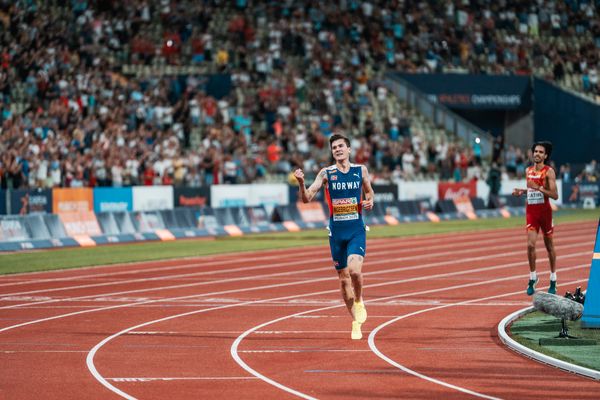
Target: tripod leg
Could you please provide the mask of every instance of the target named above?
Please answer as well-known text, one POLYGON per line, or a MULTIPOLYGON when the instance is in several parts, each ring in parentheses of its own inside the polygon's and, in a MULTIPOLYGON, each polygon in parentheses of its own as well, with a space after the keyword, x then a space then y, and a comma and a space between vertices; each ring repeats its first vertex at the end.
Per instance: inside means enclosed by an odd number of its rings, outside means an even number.
POLYGON ((562 327, 558 336, 556 337, 558 338, 577 339, 577 338, 568 334, 568 330, 567 325, 565 319, 561 319, 561 325, 562 327))

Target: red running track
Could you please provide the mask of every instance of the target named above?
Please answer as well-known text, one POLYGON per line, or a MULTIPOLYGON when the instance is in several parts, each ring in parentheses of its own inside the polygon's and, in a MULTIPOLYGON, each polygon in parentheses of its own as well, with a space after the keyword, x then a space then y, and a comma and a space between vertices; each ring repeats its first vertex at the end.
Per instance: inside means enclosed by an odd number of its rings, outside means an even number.
MULTIPOLYGON (((363 326, 363 340, 350 340, 350 318, 341 302, 336 275, 330 262, 328 246, 283 250, 4 276, 0 280, 0 399, 186 399, 210 398, 279 399, 283 398, 354 399, 462 399, 466 398, 507 399, 598 399, 600 383, 532 361, 505 348, 496 337, 496 326, 503 317, 532 303, 524 292, 528 276, 524 232, 521 228, 424 237, 370 240, 365 267, 365 297, 370 318, 363 326)), ((559 225, 555 234, 560 292, 587 283, 596 226, 595 222, 559 225)), ((548 280, 548 262, 540 239, 538 261, 542 291, 548 280)))

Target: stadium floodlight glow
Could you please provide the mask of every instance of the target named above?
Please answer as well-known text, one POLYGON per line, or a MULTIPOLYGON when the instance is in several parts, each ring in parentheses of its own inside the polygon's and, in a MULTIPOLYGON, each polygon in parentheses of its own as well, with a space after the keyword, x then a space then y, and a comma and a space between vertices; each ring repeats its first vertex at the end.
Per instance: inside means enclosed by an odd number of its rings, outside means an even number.
POLYGON ((475 140, 475 142, 479 144, 481 140, 479 137, 476 137, 475 140))

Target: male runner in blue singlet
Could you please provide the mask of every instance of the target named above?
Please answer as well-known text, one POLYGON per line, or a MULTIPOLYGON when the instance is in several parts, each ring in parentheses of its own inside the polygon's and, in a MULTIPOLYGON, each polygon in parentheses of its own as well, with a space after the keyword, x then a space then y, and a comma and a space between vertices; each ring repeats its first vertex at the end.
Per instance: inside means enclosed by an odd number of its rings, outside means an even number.
POLYGON ((300 196, 304 203, 310 202, 324 185, 330 214, 329 225, 330 235, 329 239, 332 258, 339 277, 342 295, 349 312, 353 316, 351 339, 362 339, 361 325, 366 321, 367 314, 362 297, 363 280, 362 275, 362 266, 366 251, 366 240, 365 225, 362 218, 362 209, 369 210, 373 208, 374 192, 371 186, 367 168, 363 165, 352 164, 349 160, 351 150, 349 139, 339 134, 334 134, 329 139, 331 152, 335 161, 334 165, 321 169, 313 184, 307 189, 304 182, 304 175, 302 169, 298 169, 293 173, 299 183, 300 196))

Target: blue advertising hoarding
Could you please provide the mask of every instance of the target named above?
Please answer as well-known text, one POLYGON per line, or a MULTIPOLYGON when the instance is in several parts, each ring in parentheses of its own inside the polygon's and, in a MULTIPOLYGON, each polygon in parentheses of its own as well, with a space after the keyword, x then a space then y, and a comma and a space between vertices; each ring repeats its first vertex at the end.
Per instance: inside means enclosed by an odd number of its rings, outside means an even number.
POLYGON ((587 99, 564 90, 554 84, 535 77, 534 82, 535 99, 534 116, 534 137, 535 141, 546 140, 553 142, 554 150, 552 158, 559 166, 568 162, 572 164, 587 163, 594 159, 598 160, 600 145, 600 105, 587 99))
POLYGON ((11 214, 18 214, 23 215, 35 213, 52 213, 53 202, 51 189, 19 189, 10 191, 10 210, 6 210, 11 214))
POLYGON ((532 108, 532 87, 530 78, 525 76, 487 75, 455 74, 416 74, 398 73, 398 77, 411 84, 422 92, 428 95, 434 101, 451 108, 488 110, 493 109, 499 110, 528 109, 532 108))
POLYGON ((94 205, 94 212, 108 212, 129 211, 133 211, 133 199, 131 187, 114 188, 110 187, 99 187, 93 189, 94 205))
POLYGON ((586 198, 592 198, 596 206, 600 206, 600 182, 589 182, 585 181, 579 182, 562 182, 562 202, 568 204, 575 204, 582 205, 586 198))

